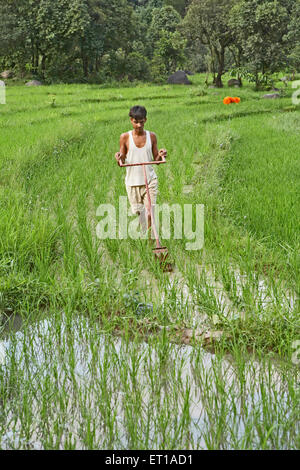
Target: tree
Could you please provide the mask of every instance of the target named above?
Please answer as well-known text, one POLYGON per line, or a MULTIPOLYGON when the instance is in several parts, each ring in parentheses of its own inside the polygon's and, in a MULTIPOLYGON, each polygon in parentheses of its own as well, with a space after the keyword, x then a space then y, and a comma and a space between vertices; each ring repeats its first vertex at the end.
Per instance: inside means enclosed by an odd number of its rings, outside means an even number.
POLYGON ((148 43, 151 47, 152 69, 152 76, 156 79, 164 79, 171 71, 175 71, 177 67, 182 65, 185 60, 184 50, 185 52, 186 41, 177 30, 178 27, 181 22, 181 17, 177 11, 172 6, 168 5, 160 9, 157 8, 153 10, 152 21, 148 31, 148 43))
MULTIPOLYGON (((46 60, 48 60, 48 66, 51 59, 56 62, 56 67, 59 68, 58 63, 64 53, 64 59, 67 63, 67 57, 74 58, 75 44, 83 36, 89 21, 86 2, 83 0, 75 0, 71 3, 66 0, 19 0, 21 1, 8 0, 5 10, 1 1, 2 12, 0 9, 2 22, 9 24, 13 16, 14 21, 9 34, 16 39, 12 41, 12 54, 17 57, 17 67, 21 69, 29 66, 32 73, 36 74, 45 72, 46 64, 46 60)), ((3 29, 0 34, 0 39, 3 39, 3 29)))
POLYGON ((289 65, 292 69, 294 75, 296 70, 300 70, 300 0, 296 0, 293 5, 290 16, 291 19, 288 28, 286 39, 291 46, 291 49, 288 58, 289 65))
POLYGON ((50 79, 54 76, 61 80, 78 79, 82 76, 87 78, 92 71, 98 71, 101 58, 105 53, 111 53, 122 47, 127 54, 131 49, 131 41, 134 36, 133 9, 126 0, 112 0, 108 3, 104 0, 39 0, 0 0, 0 42, 2 49, 2 54, 14 58, 18 67, 29 69, 34 73, 50 79))
POLYGON ((198 40, 209 49, 211 61, 216 60, 217 64, 217 75, 214 80, 217 87, 222 87, 222 76, 225 71, 225 52, 227 47, 234 42, 230 25, 231 20, 230 15, 231 9, 236 0, 192 0, 183 22, 183 30, 186 38, 192 41, 198 40))
POLYGON ((289 22, 289 13, 287 8, 288 0, 243 0, 234 6, 231 13, 232 29, 237 40, 242 48, 245 64, 240 68, 243 75, 256 83, 256 88, 267 82, 268 76, 278 71, 287 66, 287 58, 290 45, 287 39, 286 34, 289 22))
POLYGON ((18 21, 18 10, 22 4, 22 1, 12 0, 0 0, 0 57, 2 57, 2 62, 4 66, 13 67, 17 59, 18 51, 22 51, 25 56, 24 44, 22 37, 22 30, 18 21))
POLYGON ((101 58, 105 54, 111 54, 121 48, 123 49, 125 53, 129 53, 131 48, 130 44, 134 37, 134 32, 133 9, 125 0, 111 0, 108 2, 105 0, 86 0, 88 8, 89 20, 85 33, 80 45, 83 59, 85 63, 85 75, 87 76, 89 71, 99 71, 101 58))
POLYGON ((181 18, 178 12, 171 6, 165 6, 161 9, 155 8, 153 11, 152 17, 152 21, 148 31, 148 40, 152 47, 154 53, 155 45, 160 40, 165 33, 174 33, 181 22, 181 18))
POLYGON ((190 2, 190 0, 164 0, 164 5, 170 5, 183 17, 185 13, 187 7, 190 2))
POLYGON ((38 9, 35 20, 39 33, 39 38, 38 54, 36 58, 36 69, 39 65, 39 59, 41 56, 41 72, 44 76, 46 65, 54 64, 54 68, 53 72, 57 75, 61 73, 60 64, 65 68, 70 68, 72 64, 78 58, 82 59, 83 69, 86 75, 86 67, 83 47, 84 39, 89 28, 90 22, 90 18, 88 8, 88 4, 82 0, 73 0, 71 4, 68 0, 40 0, 38 9))
POLYGON ((172 32, 165 31, 161 33, 160 39, 156 43, 154 51, 154 55, 156 59, 160 58, 165 67, 165 73, 169 75, 171 73, 175 72, 178 68, 182 68, 185 62, 185 55, 184 53, 186 45, 186 40, 182 37, 178 31, 172 32))
POLYGON ((150 26, 149 34, 153 36, 154 39, 159 37, 164 31, 171 32, 175 32, 179 23, 181 22, 181 18, 178 12, 171 6, 165 6, 160 9, 157 8, 153 10, 152 22, 150 26))

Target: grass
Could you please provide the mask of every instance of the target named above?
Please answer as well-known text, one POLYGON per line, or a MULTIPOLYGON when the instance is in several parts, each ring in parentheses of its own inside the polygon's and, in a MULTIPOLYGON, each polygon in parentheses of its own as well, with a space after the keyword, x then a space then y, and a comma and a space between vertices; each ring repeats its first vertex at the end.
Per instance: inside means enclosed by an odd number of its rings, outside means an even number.
POLYGON ((292 88, 284 89, 285 96, 279 100, 265 100, 247 84, 233 93, 241 97, 241 104, 226 106, 221 102, 232 90, 205 89, 203 76, 194 76, 192 87, 143 85, 132 88, 103 89, 95 85, 56 85, 31 89, 23 86, 7 87, 7 104, 0 109, 0 169, 0 308, 6 357, 5 365, 0 366, 1 383, 0 448, 159 448, 260 449, 299 448, 297 424, 299 403, 298 368, 292 361, 293 346, 299 338, 299 193, 298 188, 299 108, 291 105, 292 88), (153 258, 147 243, 141 240, 98 240, 96 208, 101 204, 117 204, 119 196, 126 196, 123 171, 116 166, 114 159, 120 134, 129 129, 128 109, 135 104, 146 105, 149 114, 146 128, 157 132, 159 147, 168 148, 168 164, 158 168, 159 182, 159 203, 178 204, 205 204, 205 245, 201 251, 185 251, 186 240, 165 240, 177 269, 171 275, 162 273, 153 258), (19 333, 7 332, 3 325, 19 317, 24 325, 19 333), (222 332, 221 339, 212 345, 211 334, 215 331, 222 332))

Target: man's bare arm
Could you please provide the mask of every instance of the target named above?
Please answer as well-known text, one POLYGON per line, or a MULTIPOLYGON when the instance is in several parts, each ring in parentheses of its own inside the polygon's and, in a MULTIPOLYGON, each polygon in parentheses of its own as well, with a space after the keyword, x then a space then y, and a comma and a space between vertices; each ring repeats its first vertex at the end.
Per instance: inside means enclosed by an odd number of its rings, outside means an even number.
POLYGON ((151 133, 152 149, 152 150, 154 161, 158 161, 162 160, 162 158, 167 156, 167 151, 166 149, 162 149, 158 150, 157 143, 157 139, 155 133, 151 133))
POLYGON ((127 153, 127 134, 125 133, 120 135, 120 151, 115 154, 115 157, 117 161, 118 165, 120 165, 120 159, 124 165, 127 153))

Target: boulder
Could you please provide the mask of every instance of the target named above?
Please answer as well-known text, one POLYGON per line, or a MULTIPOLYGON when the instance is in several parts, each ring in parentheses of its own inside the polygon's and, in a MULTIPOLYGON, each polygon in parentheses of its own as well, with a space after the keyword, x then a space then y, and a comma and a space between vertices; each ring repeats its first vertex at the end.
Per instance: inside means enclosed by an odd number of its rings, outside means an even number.
POLYGON ((277 93, 273 93, 275 94, 266 94, 261 98, 268 99, 275 99, 280 98, 280 95, 277 93))
POLYGON ((190 76, 194 75, 194 73, 190 71, 187 70, 183 71, 187 74, 185 75, 190 75, 190 76))
POLYGON ((179 84, 190 85, 191 83, 188 79, 186 73, 183 71, 179 71, 181 70, 177 71, 168 78, 168 83, 171 84, 179 84))
POLYGON ((40 86, 43 84, 39 81, 37 80, 33 80, 28 82, 27 81, 26 86, 40 86))
POLYGON ((7 70, 3 71, 0 75, 1 77, 5 79, 12 78, 13 74, 13 72, 9 70, 7 70))
POLYGON ((232 79, 228 80, 228 84, 227 82, 228 87, 233 87, 240 88, 242 85, 240 80, 236 79, 232 79))

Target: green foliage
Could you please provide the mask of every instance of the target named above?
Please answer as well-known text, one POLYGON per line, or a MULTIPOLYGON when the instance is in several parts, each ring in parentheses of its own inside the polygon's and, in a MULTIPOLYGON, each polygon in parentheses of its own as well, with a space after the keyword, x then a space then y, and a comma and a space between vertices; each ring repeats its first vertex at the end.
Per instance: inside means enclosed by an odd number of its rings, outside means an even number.
POLYGON ((164 31, 171 32, 175 32, 178 26, 181 21, 181 18, 177 11, 171 6, 165 6, 160 9, 153 9, 152 22, 149 29, 149 34, 152 38, 154 42, 159 38, 164 31))
POLYGON ((82 81, 84 80, 84 72, 83 72, 81 60, 75 56, 62 51, 61 54, 52 60, 51 61, 49 57, 49 62, 42 76, 44 83, 48 84, 53 83, 70 83, 82 81))
POLYGON ((154 81, 163 81, 170 73, 176 71, 177 67, 182 67, 185 61, 185 53, 186 41, 182 36, 177 29, 181 22, 181 18, 178 12, 171 6, 164 6, 162 9, 153 9, 152 21, 148 33, 148 40, 152 51, 151 74, 154 81))
POLYGON ((146 80, 150 78, 149 71, 149 65, 147 60, 145 59, 144 55, 139 52, 135 51, 128 54, 126 58, 126 62, 125 66, 126 74, 130 81, 135 79, 140 80, 146 80))
POLYGON ((286 1, 270 0, 244 0, 235 5, 231 13, 232 25, 232 29, 238 42, 239 42, 243 49, 244 65, 241 69, 242 76, 256 83, 257 88, 269 82, 269 76, 287 66, 287 56, 290 44, 287 40, 286 33, 290 19, 287 8, 284 5, 286 1))
POLYGON ((179 12, 181 16, 184 16, 185 11, 189 3, 189 0, 164 0, 164 4, 166 5, 170 5, 179 12))
POLYGON ((4 56, 13 53, 15 47, 18 46, 20 47, 22 40, 22 32, 20 27, 18 23, 18 9, 17 9, 14 1, 10 0, 5 2, 1 0, 0 5, 0 55, 4 56))
POLYGON ((293 8, 291 12, 291 20, 289 24, 286 38, 292 46, 291 47, 290 53, 288 57, 291 67, 295 70, 300 70, 300 1, 298 0, 295 2, 293 2, 293 8))
POLYGON ((300 0, 109 0, 75 0, 71 3, 67 0, 0 0, 0 69, 14 69, 18 77, 33 76, 47 82, 102 82, 108 79, 118 80, 126 77, 130 80, 140 79, 147 80, 151 77, 157 81, 179 68, 188 68, 193 71, 205 71, 213 74, 213 82, 219 87, 223 86, 222 75, 231 68, 240 77, 252 80, 258 88, 271 82, 272 74, 280 70, 296 72, 300 65, 300 0))
POLYGON ((165 66, 166 72, 169 74, 175 72, 177 68, 182 68, 185 62, 185 51, 186 41, 181 36, 179 32, 171 32, 163 31, 160 36, 160 40, 156 42, 154 52, 154 57, 160 57, 165 66))
POLYGON ((100 64, 101 77, 102 81, 113 79, 121 80, 128 79, 129 81, 138 80, 145 80, 149 78, 149 68, 147 60, 144 57, 142 53, 135 51, 126 54, 125 49, 120 48, 115 51, 111 51, 102 57, 100 64))
POLYGON ((151 76, 153 82, 158 83, 164 83, 168 76, 167 68, 163 60, 159 55, 155 55, 152 60, 151 63, 151 70, 150 68, 151 76))
POLYGON ((105 52, 122 46, 128 52, 132 38, 133 24, 132 9, 125 0, 111 0, 108 5, 105 0, 75 0, 71 2, 64 0, 23 0, 19 2, 10 1, 7 5, 1 0, 0 3, 1 23, 3 27, 0 33, 0 42, 10 47, 9 52, 15 54, 17 50, 20 57, 18 63, 25 67, 26 62, 31 63, 31 71, 40 75, 46 79, 53 79, 80 80, 82 75, 86 78, 89 73, 99 69, 99 61, 105 52), (9 31, 13 24, 14 36, 9 37, 9 31), (81 65, 82 73, 78 72, 77 63, 81 65))
POLYGON ((207 46, 210 52, 211 62, 216 61, 217 65, 216 70, 218 74, 215 81, 218 87, 222 87, 222 82, 221 78, 225 71, 225 51, 228 46, 233 43, 233 38, 230 26, 231 22, 230 12, 235 0, 193 0, 188 10, 183 23, 183 31, 187 39, 191 42, 198 40, 203 44, 207 46))

